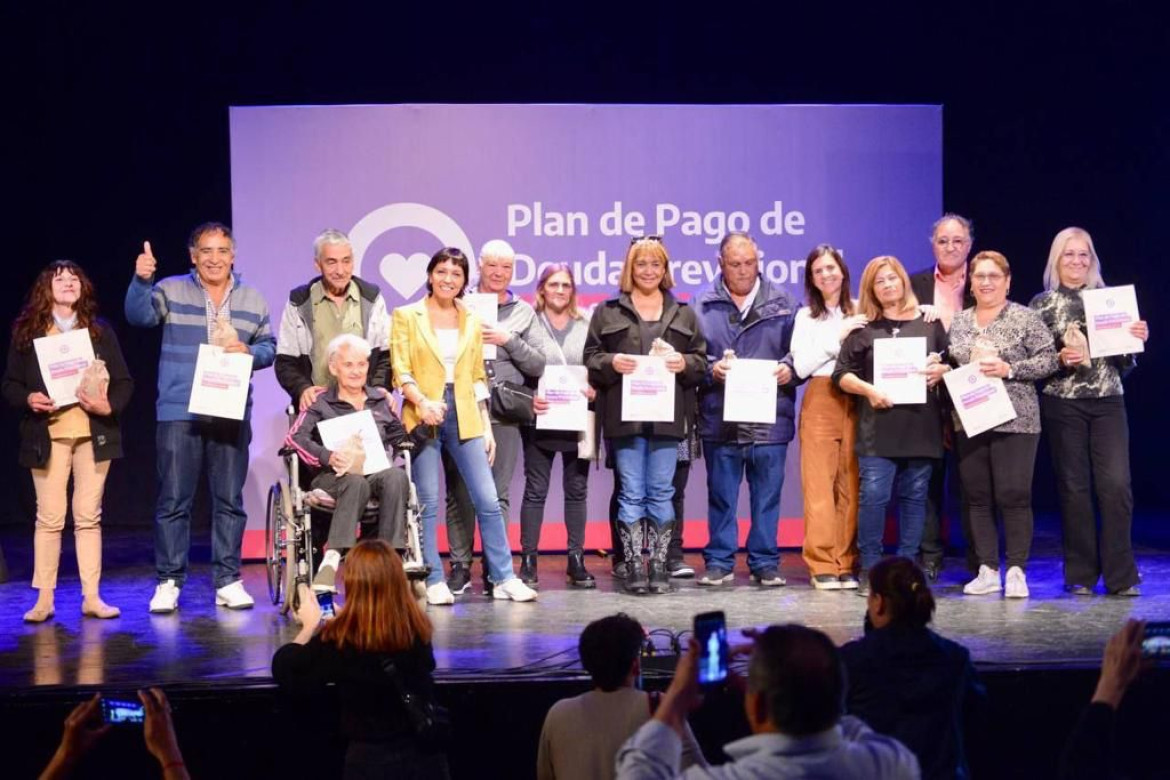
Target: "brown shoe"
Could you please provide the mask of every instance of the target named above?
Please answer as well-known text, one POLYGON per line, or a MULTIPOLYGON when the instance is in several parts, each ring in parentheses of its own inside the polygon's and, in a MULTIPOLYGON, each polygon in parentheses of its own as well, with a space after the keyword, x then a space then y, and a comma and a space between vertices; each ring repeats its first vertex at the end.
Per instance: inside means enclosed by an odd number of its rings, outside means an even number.
POLYGON ((120 609, 116 607, 108 605, 98 597, 84 599, 81 609, 83 616, 104 619, 108 619, 115 618, 120 616, 120 609))

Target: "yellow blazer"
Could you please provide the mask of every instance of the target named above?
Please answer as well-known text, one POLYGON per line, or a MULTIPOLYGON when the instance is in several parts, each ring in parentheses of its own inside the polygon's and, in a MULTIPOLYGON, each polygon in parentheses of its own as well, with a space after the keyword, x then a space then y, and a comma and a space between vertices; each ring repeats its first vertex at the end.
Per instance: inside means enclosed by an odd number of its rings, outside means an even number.
MULTIPOLYGON (((424 300, 398 307, 393 311, 390 334, 390 345, 394 387, 399 389, 412 380, 427 399, 435 401, 443 400, 445 387, 445 370, 436 336, 424 300)), ((487 379, 483 361, 482 331, 478 317, 457 300, 459 334, 454 387, 455 402, 461 440, 482 436, 485 431, 475 395, 474 386, 478 381, 486 388, 487 379)), ((409 432, 421 422, 415 405, 404 401, 403 422, 409 432)))

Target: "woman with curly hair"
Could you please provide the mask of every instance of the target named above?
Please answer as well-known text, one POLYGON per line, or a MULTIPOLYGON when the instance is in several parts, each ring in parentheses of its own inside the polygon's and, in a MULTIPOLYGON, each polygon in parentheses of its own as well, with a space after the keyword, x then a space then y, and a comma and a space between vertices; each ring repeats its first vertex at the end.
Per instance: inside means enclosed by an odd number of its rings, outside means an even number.
POLYGON ((41 623, 53 617, 61 541, 68 505, 68 485, 71 474, 74 486, 72 503, 76 551, 83 595, 81 611, 85 617, 116 618, 121 611, 103 602, 99 592, 101 569, 101 516, 104 487, 111 460, 122 456, 119 418, 131 398, 133 384, 113 329, 99 318, 93 285, 79 265, 66 259, 51 262, 38 276, 14 325, 1 391, 12 408, 21 411, 19 465, 31 468, 37 502, 32 586, 38 590, 37 604, 24 615, 25 622, 41 623), (34 339, 76 330, 88 330, 96 359, 104 361, 109 374, 109 386, 90 396, 79 389, 77 404, 60 407, 48 396, 33 343, 34 339))

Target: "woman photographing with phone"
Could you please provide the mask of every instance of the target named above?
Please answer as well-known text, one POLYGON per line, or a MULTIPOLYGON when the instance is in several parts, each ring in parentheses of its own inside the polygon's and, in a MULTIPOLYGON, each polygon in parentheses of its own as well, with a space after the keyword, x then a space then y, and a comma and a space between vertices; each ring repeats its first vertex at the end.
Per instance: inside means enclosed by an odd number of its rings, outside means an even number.
POLYGON ((336 684, 341 702, 342 732, 348 739, 344 777, 375 777, 448 778, 446 755, 430 751, 419 742, 406 696, 413 696, 419 702, 433 702, 435 662, 432 645, 432 624, 414 597, 398 554, 383 540, 360 541, 350 552, 342 572, 345 602, 322 628, 321 608, 306 584, 299 585, 299 604, 296 613, 302 627, 295 640, 279 649, 272 660, 272 676, 282 688, 301 694, 319 693, 328 684, 336 684))
POLYGON ((68 484, 72 476, 75 544, 83 597, 81 611, 84 616, 106 619, 120 616, 120 610, 103 602, 99 592, 102 567, 101 519, 104 488, 111 460, 122 456, 119 417, 128 404, 134 387, 113 329, 98 317, 94 287, 82 269, 71 260, 56 260, 39 274, 14 325, 3 383, 3 396, 13 408, 21 411, 19 465, 31 469, 37 501, 33 587, 39 591, 36 604, 24 615, 25 622, 40 623, 53 617, 62 536, 68 507, 68 484), (95 358, 106 363, 108 385, 78 389, 78 404, 60 407, 48 396, 33 340, 87 329, 95 358))

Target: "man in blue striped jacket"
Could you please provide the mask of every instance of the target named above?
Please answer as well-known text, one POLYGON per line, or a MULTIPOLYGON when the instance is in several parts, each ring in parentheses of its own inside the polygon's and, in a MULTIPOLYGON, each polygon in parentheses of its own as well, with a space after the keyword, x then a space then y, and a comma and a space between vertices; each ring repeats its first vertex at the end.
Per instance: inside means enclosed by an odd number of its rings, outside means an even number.
POLYGON ((159 365, 156 444, 158 461, 159 492, 155 516, 157 585, 149 610, 157 614, 174 612, 187 573, 191 510, 200 475, 206 465, 212 508, 212 559, 217 605, 238 609, 251 608, 254 602, 240 581, 241 546, 246 522, 242 492, 248 468, 251 395, 242 421, 190 414, 188 410, 199 346, 210 342, 217 320, 227 320, 236 332, 236 340, 225 345, 225 352, 252 354, 254 371, 273 365, 276 347, 266 303, 258 291, 243 284, 233 268, 236 247, 229 226, 212 222, 195 227, 187 243, 193 268, 190 273, 154 281, 157 264, 149 243, 145 242, 125 299, 125 315, 130 324, 141 327, 164 326, 159 365))

